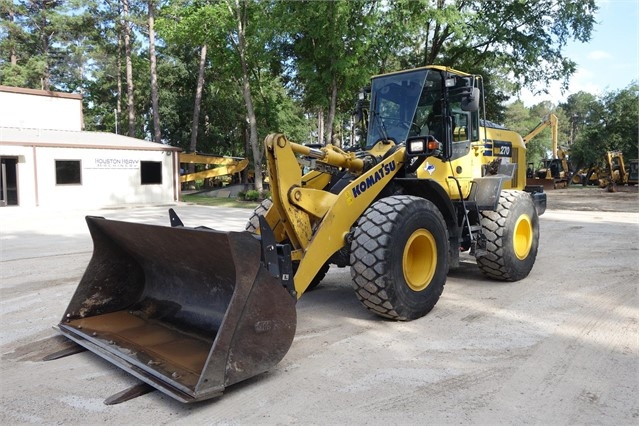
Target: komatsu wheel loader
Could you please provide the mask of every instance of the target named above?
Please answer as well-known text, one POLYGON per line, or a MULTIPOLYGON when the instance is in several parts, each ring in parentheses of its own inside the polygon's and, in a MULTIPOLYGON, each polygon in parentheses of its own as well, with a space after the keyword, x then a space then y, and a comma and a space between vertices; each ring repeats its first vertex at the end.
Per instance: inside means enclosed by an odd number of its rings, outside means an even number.
POLYGON ((320 281, 331 264, 350 268, 354 291, 364 307, 385 318, 410 321, 428 313, 435 306, 443 290, 448 270, 459 265, 460 251, 475 255, 480 272, 491 278, 510 282, 526 278, 535 263, 539 240, 539 216, 545 211, 546 197, 541 187, 526 187, 525 146, 520 135, 482 120, 482 78, 441 66, 431 66, 373 77, 359 102, 358 115, 366 125, 365 147, 346 150, 331 145, 312 147, 294 143, 281 134, 270 134, 264 141, 272 198, 257 209, 244 232, 227 232, 201 227, 185 227, 172 209, 169 227, 114 221, 99 217, 87 217, 95 252, 58 326, 59 332, 177 400, 191 402, 219 396, 226 387, 270 369, 284 357, 293 340, 296 327, 295 301, 320 281))

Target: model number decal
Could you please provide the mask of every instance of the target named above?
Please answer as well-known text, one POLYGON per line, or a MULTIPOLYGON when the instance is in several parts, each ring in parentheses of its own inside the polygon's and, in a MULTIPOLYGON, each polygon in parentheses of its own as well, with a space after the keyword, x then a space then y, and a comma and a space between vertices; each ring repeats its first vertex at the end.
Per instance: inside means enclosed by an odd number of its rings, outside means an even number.
POLYGON ((493 156, 502 157, 512 157, 512 143, 503 141, 493 141, 493 156))

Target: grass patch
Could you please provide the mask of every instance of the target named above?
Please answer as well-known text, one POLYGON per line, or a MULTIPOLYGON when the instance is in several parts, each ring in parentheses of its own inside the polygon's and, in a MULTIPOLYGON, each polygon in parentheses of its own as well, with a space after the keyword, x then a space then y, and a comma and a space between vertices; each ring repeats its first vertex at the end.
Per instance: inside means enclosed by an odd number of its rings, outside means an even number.
POLYGON ((228 198, 214 197, 199 195, 182 195, 181 201, 188 203, 200 205, 224 207, 255 209, 260 203, 260 201, 245 201, 234 198, 228 198))

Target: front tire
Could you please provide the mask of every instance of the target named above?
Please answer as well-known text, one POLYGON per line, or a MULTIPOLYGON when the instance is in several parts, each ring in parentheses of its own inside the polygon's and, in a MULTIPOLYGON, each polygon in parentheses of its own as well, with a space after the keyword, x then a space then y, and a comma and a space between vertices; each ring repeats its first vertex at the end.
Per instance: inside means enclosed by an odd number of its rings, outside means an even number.
POLYGON ((539 243, 539 219, 530 194, 522 191, 512 190, 505 190, 501 192, 499 203, 496 211, 481 211, 481 222, 486 240, 486 249, 487 253, 477 256, 477 263, 482 273, 495 280, 510 281, 518 281, 528 276, 535 262, 539 243))
POLYGON ((259 222, 259 216, 264 216, 268 211, 273 204, 271 199, 267 198, 262 201, 259 206, 256 207, 253 212, 249 218, 245 227, 245 230, 251 233, 257 233, 260 227, 259 222))
POLYGON ((396 195, 379 200, 370 206, 358 221, 353 237, 350 260, 353 285, 359 300, 369 310, 382 317, 398 320, 412 320, 426 315, 436 304, 444 288, 449 261, 448 232, 444 219, 438 208, 431 202, 422 198, 405 195, 396 195))

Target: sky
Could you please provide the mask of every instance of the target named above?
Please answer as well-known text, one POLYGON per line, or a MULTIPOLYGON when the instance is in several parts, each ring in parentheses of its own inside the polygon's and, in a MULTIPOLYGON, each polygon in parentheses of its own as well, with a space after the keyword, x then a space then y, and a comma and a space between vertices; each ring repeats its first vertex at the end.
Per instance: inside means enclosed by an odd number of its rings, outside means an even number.
POLYGON ((529 90, 523 90, 519 97, 528 108, 547 99, 556 105, 566 100, 569 95, 581 91, 591 93, 598 96, 610 92, 626 88, 633 81, 639 81, 639 0, 597 0, 598 10, 596 16, 596 21, 590 41, 586 43, 570 41, 564 49, 564 55, 577 63, 577 72, 571 77, 568 91, 561 94, 560 83, 550 84, 549 94, 533 95, 529 90))

